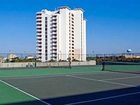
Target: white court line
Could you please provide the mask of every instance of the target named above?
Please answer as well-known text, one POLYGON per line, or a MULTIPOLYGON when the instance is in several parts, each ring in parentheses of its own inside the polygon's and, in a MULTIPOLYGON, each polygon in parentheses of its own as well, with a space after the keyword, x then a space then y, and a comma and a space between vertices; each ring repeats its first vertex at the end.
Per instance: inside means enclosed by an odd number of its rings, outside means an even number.
POLYGON ((12 85, 2 80, 0 80, 0 82, 1 82, 12 88, 14 88, 14 89, 19 91, 37 100, 40 101, 40 102, 45 104, 46 105, 52 105, 38 98, 37 97, 30 94, 12 85))
MULTIPOLYGON (((33 78, 46 77, 55 77, 69 75, 85 75, 94 74, 96 72, 92 73, 82 73, 77 72, 73 73, 67 73, 69 74, 65 73, 63 74, 49 75, 44 75, 46 74, 38 75, 30 75, 16 76, 0 76, 0 78, 33 78)), ((99 72, 98 70, 97 73, 99 72)), ((101 74, 100 72, 99 74, 101 74)), ((103 73, 103 72, 102 71, 102 73, 103 73)))
POLYGON ((122 97, 133 95, 140 94, 140 92, 134 92, 132 93, 123 94, 119 95, 113 96, 103 98, 95 99, 91 100, 83 101, 72 103, 64 104, 67 105, 71 105, 82 104, 90 102, 94 102, 99 101, 110 99, 122 97))
POLYGON ((16 79, 32 79, 41 78, 45 78, 58 77, 64 77, 66 75, 39 75, 35 76, 28 76, 14 77, 8 77, 6 76, 0 77, 1 78, 5 79, 3 80, 16 79))
POLYGON ((106 80, 117 80, 125 79, 129 79, 133 78, 131 79, 136 78, 140 78, 140 76, 133 76, 129 77, 123 77, 119 78, 107 79, 103 79, 106 80))
MULTIPOLYGON (((60 77, 68 75, 66 74, 57 74, 55 75, 30 75, 16 76, 0 76, 0 78, 5 78, 3 79, 7 78, 10 79, 8 78, 12 79, 10 78, 14 79, 12 78, 16 79, 16 78, 20 79, 24 78, 22 79, 26 78, 24 79, 29 78, 37 78, 44 77, 42 78, 47 77, 60 77)), ((69 73, 69 75, 84 75, 81 73, 82 74, 78 73, 69 73)), ((90 73, 85 73, 87 74, 83 74, 86 75, 92 74, 90 73)))
POLYGON ((137 87, 135 85, 131 85, 122 83, 114 82, 102 80, 94 79, 82 77, 70 75, 66 75, 66 76, 80 79, 85 80, 93 81, 97 81, 110 84, 119 85, 129 87, 137 87))

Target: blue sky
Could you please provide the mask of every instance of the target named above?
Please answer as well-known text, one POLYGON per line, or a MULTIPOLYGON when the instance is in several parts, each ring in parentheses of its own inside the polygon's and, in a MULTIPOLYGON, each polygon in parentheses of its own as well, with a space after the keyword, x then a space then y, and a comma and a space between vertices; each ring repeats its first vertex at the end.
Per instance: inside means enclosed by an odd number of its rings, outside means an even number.
POLYGON ((135 52, 140 52, 140 0, 0 0, 0 52, 17 52, 19 53, 24 52, 28 53, 29 52, 35 52, 36 40, 35 14, 36 12, 46 8, 46 9, 53 10, 58 7, 61 6, 68 6, 73 9, 74 8, 83 8, 85 11, 84 15, 87 20, 87 52, 90 53, 122 53, 126 52, 127 49, 130 48, 135 52))

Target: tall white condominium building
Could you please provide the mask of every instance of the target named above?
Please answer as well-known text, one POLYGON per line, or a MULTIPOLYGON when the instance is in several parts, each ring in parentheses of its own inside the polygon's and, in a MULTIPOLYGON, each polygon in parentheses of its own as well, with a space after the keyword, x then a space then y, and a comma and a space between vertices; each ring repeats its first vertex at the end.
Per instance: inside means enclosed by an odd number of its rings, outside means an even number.
POLYGON ((68 60, 68 58, 72 58, 70 59, 73 60, 86 61, 86 22, 84 18, 83 17, 83 10, 78 8, 73 10, 67 7, 61 7, 57 10, 53 11, 49 11, 45 9, 40 12, 37 12, 36 17, 37 38, 37 53, 39 60, 41 60, 43 62, 53 60, 59 61, 60 60, 68 60))

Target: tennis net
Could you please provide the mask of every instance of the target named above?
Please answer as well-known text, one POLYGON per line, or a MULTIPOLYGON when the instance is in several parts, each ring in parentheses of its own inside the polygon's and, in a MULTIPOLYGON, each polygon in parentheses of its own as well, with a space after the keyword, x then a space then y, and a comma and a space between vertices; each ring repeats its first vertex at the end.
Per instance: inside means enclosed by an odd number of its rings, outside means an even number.
POLYGON ((118 72, 127 73, 140 74, 140 62, 137 63, 133 62, 103 62, 102 65, 102 70, 105 71, 118 72))

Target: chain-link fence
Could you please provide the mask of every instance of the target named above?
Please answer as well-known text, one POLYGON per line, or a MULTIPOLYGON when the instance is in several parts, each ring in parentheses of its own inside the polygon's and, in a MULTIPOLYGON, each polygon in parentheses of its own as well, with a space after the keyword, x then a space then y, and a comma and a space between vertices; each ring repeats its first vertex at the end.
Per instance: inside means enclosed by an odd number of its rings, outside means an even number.
POLYGON ((89 54, 85 55, 76 54, 72 55, 68 54, 53 54, 49 55, 45 54, 26 53, 0 53, 0 68, 13 68, 22 67, 20 68, 24 67, 28 68, 41 67, 63 67, 80 66, 92 66, 96 65, 96 56, 94 55, 89 54))
POLYGON ((79 66, 92 66, 97 64, 98 65, 103 64, 101 63, 107 61, 116 62, 140 62, 140 53, 128 53, 110 54, 89 54, 83 55, 77 54, 73 55, 65 54, 50 54, 52 55, 40 54, 41 55, 34 53, 0 53, 0 68, 5 68, 22 67, 29 67, 27 68, 36 67, 62 67, 79 66))
POLYGON ((96 60, 97 64, 102 64, 102 62, 107 62, 105 61, 114 62, 140 62, 140 53, 120 53, 118 54, 96 54, 96 60))

